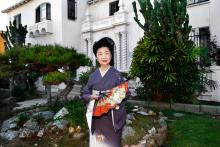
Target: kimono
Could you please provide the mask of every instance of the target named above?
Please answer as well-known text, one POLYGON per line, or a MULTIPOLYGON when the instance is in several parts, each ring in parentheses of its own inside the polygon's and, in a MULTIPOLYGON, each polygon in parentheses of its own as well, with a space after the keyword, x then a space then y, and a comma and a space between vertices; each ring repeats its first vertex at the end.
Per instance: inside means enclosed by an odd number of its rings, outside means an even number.
MULTIPOLYGON (((121 147, 121 139, 123 126, 125 125, 126 119, 126 115, 127 115, 125 107, 125 98, 119 105, 119 109, 112 109, 107 113, 99 117, 92 117, 91 121, 88 120, 88 115, 87 118, 88 125, 90 129, 90 147, 121 147), (103 144, 103 142, 98 142, 95 137, 95 134, 101 134, 105 136, 105 140, 103 144)), ((91 100, 92 90, 103 91, 114 88, 122 83, 124 83, 124 80, 119 71, 117 71, 114 67, 110 67, 106 74, 102 77, 100 72, 99 69, 98 69, 90 75, 89 79, 85 87, 83 88, 82 93, 82 97, 84 100, 87 106, 87 113, 90 108, 90 111, 93 110, 94 102, 96 100, 91 100)), ((130 94, 131 93, 127 92, 126 96, 127 98, 130 94)), ((92 114, 91 112, 90 115, 92 114)))

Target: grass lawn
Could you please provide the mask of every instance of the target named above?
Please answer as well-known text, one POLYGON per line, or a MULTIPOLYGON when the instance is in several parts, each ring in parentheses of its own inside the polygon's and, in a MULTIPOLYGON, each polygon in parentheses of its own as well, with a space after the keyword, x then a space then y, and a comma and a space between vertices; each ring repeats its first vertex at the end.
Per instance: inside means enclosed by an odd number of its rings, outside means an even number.
POLYGON ((198 115, 190 113, 183 113, 186 114, 182 117, 177 118, 173 116, 174 111, 168 110, 163 113, 168 117, 170 121, 168 121, 168 139, 166 143, 165 147, 220 147, 220 117, 215 117, 202 115, 198 115))

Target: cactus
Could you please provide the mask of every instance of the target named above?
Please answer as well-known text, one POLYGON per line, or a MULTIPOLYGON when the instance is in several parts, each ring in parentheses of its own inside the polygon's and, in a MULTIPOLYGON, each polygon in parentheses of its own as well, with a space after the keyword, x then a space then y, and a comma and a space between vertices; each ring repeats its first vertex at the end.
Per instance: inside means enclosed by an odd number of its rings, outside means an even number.
POLYGON ((200 78, 203 74, 197 67, 196 61, 198 56, 197 51, 194 47, 193 42, 188 39, 189 34, 191 30, 191 26, 189 26, 189 17, 186 11, 186 0, 154 0, 154 4, 149 0, 138 0, 140 10, 137 10, 137 2, 132 2, 135 15, 134 19, 140 27, 140 28, 144 30, 144 35, 137 44, 137 46, 134 50, 132 62, 130 72, 131 77, 139 77, 143 83, 146 91, 148 91, 148 95, 152 98, 157 100, 166 99, 174 100, 178 99, 179 102, 183 102, 189 100, 194 97, 194 93, 197 89, 200 78), (139 18, 141 14, 144 19, 144 22, 141 22, 139 18), (141 13, 139 15, 138 11, 141 13))
POLYGON ((10 26, 6 26, 6 32, 2 32, 2 36, 6 42, 5 43, 6 50, 10 50, 12 47, 19 46, 23 46, 25 45, 25 41, 26 35, 28 31, 27 30, 27 26, 22 26, 22 24, 19 24, 17 28, 16 23, 16 21, 13 21, 13 24, 10 20, 9 25, 10 26))
POLYGON ((152 4, 150 0, 138 0, 139 6, 140 6, 140 10, 139 10, 142 15, 144 19, 143 25, 140 21, 138 16, 136 3, 134 0, 133 4, 132 2, 135 15, 134 19, 140 27, 144 30, 145 34, 148 32, 155 32, 159 33, 160 32, 164 35, 166 36, 168 34, 173 37, 180 39, 188 39, 188 36, 191 30, 191 26, 189 26, 189 17, 187 13, 186 12, 186 7, 187 3, 186 0, 154 0, 154 7, 152 4))

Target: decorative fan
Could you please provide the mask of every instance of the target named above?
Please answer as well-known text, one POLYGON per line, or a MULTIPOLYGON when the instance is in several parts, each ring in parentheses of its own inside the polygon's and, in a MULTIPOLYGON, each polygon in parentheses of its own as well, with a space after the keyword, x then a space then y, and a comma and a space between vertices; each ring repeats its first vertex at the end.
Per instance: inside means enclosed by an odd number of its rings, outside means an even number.
POLYGON ((93 95, 98 96, 98 100, 96 101, 95 101, 93 113, 93 116, 100 116, 106 113, 111 109, 118 108, 118 106, 126 96, 126 92, 128 91, 128 82, 123 83, 109 90, 105 91, 99 91, 93 90, 93 95))

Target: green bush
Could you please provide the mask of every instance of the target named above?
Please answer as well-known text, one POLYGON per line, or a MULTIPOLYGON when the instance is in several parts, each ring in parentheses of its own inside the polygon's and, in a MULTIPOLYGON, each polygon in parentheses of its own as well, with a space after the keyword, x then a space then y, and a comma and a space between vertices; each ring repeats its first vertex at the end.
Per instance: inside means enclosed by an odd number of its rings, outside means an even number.
POLYGON ((59 84, 64 81, 66 81, 71 78, 71 76, 70 72, 60 73, 62 72, 55 71, 53 72, 48 73, 43 77, 43 81, 44 85, 55 85, 59 84))
POLYGON ((30 116, 25 112, 20 113, 18 114, 18 118, 17 123, 19 127, 22 127, 24 123, 30 119, 30 116))
POLYGON ((85 113, 86 115, 86 109, 84 105, 84 102, 80 99, 76 99, 74 100, 62 102, 58 102, 56 103, 51 107, 52 111, 56 112, 60 110, 60 109, 64 107, 68 109, 69 113, 67 117, 68 121, 69 122, 71 126, 75 126, 79 125, 85 128, 86 126, 87 128, 85 113))
POLYGON ((140 6, 140 11, 143 16, 145 20, 144 24, 142 25, 138 18, 138 15, 136 6, 136 2, 133 3, 135 14, 135 20, 145 32, 145 36, 141 38, 136 47, 134 51, 133 56, 130 73, 132 77, 139 77, 144 85, 145 89, 149 91, 153 99, 158 100, 166 100, 170 99, 175 100, 185 101, 194 97, 196 92, 201 75, 197 65, 197 59, 200 51, 195 47, 193 42, 188 39, 189 34, 191 30, 191 26, 189 26, 189 18, 186 12, 186 1, 179 0, 175 1, 168 0, 154 1, 154 8, 149 0, 145 0, 143 1, 138 1, 140 6))

